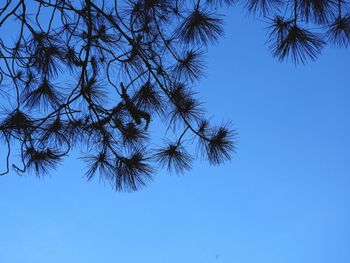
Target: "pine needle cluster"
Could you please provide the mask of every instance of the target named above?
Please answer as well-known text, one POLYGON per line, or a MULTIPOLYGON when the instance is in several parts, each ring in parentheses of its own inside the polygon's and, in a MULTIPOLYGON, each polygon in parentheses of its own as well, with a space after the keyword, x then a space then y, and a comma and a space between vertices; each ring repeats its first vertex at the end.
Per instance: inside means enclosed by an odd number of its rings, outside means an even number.
POLYGON ((216 42, 224 33, 223 27, 224 17, 218 13, 225 6, 242 6, 248 13, 267 19, 269 33, 268 42, 273 55, 282 61, 291 59, 295 64, 317 59, 326 43, 345 48, 350 44, 350 27, 349 0, 341 0, 158 0, 99 1, 47 0, 7 0, 0 3, 0 72, 1 96, 9 99, 0 116, 0 139, 7 150, 3 175, 9 173, 11 166, 19 173, 32 172, 41 176, 51 171, 76 148, 80 149, 87 167, 85 176, 89 181, 96 176, 110 183, 118 191, 134 191, 150 182, 158 166, 180 173, 190 169, 196 156, 201 155, 211 164, 220 164, 230 159, 235 150, 235 132, 229 124, 215 125, 208 121, 208 117, 193 88, 205 73, 204 55, 209 45, 216 42), (165 134, 162 145, 156 147, 150 129, 154 123, 164 125, 165 134), (12 149, 16 149, 20 159, 16 164, 12 149))
POLYGON ((232 5, 233 1, 134 0, 126 1, 95 1, 89 0, 75 1, 19 0, 0 3, 0 25, 4 27, 18 26, 13 36, 1 34, 0 47, 0 73, 2 83, 7 86, 8 96, 14 98, 0 117, 0 138, 9 146, 4 175, 10 171, 11 165, 19 173, 32 172, 39 176, 49 173, 76 148, 82 152, 81 158, 86 164, 85 179, 90 180, 97 176, 101 180, 110 183, 117 191, 136 191, 151 181, 157 167, 165 167, 170 171, 181 173, 191 168, 196 152, 193 143, 203 146, 201 151, 211 163, 218 164, 230 159, 235 148, 233 130, 226 127, 218 128, 208 126, 208 133, 203 133, 199 128, 205 117, 205 111, 192 88, 204 74, 205 66, 203 59, 207 46, 223 35, 223 20, 217 9, 224 5, 232 5), (158 125, 163 124, 165 133, 162 146, 156 143, 150 131, 152 124, 158 125), (19 149, 19 161, 12 156, 11 149, 19 149), (14 44, 11 38, 17 39, 14 44))

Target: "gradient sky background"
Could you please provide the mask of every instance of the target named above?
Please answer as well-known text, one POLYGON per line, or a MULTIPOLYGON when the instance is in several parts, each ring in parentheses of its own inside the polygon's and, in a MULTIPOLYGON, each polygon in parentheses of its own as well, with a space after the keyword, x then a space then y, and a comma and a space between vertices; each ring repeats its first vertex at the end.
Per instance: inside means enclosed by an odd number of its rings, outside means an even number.
POLYGON ((43 179, 27 176, 20 177, 13 173, 0 179, 0 263, 60 263, 64 262, 105 263, 292 263, 350 263, 350 121, 349 50, 326 48, 317 62, 297 67, 290 63, 280 64, 272 57, 264 44, 266 35, 264 23, 245 16, 239 8, 233 8, 227 12, 225 29, 226 35, 219 44, 210 48, 208 56, 208 75, 198 86, 201 98, 207 102, 206 107, 218 122, 231 119, 239 133, 238 151, 231 163, 218 167, 212 167, 197 160, 192 171, 182 176, 168 176, 165 171, 160 171, 153 182, 146 188, 136 193, 116 193, 96 180, 87 184, 82 177, 84 164, 72 158, 50 176, 43 179))

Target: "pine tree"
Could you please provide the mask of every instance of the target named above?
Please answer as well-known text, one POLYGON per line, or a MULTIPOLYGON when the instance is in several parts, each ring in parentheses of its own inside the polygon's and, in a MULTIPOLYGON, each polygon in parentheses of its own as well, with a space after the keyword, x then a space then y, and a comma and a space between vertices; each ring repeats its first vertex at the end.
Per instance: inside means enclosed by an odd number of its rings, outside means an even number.
MULTIPOLYGON (((8 0, 0 5, 0 89, 2 96, 8 98, 9 104, 0 116, 0 139, 7 148, 4 175, 9 173, 11 166, 18 173, 33 172, 39 176, 49 173, 72 151, 77 148, 85 152, 81 158, 86 162, 86 178, 90 180, 97 175, 103 180, 110 182, 116 190, 129 191, 137 190, 151 180, 157 166, 180 173, 190 170, 194 157, 201 154, 211 164, 220 164, 230 159, 235 150, 235 132, 230 123, 215 126, 209 122, 202 104, 197 98, 192 88, 204 74, 205 66, 203 56, 210 44, 216 42, 223 34, 223 17, 219 13, 221 6, 235 6, 236 0, 130 0, 125 1, 57 0, 8 0), (163 139, 163 144, 155 149, 149 127, 155 122, 174 132, 163 139), (11 149, 19 150, 20 160, 13 160, 11 149), (194 141, 197 145, 195 152, 189 153, 194 141)), ((263 17, 268 23, 270 32, 268 42, 274 56, 281 60, 291 60, 297 64, 316 59, 324 45, 347 46, 350 40, 350 30, 349 1, 341 0, 246 0, 238 2, 236 6, 243 6, 251 15, 263 17), (308 29, 317 27, 316 31, 308 29)))

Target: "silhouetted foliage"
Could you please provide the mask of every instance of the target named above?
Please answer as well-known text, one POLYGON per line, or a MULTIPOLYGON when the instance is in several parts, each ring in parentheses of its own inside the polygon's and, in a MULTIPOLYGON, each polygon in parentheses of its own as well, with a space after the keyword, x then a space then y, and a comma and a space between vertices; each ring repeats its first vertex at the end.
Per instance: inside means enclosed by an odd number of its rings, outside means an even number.
POLYGON ((242 5, 249 13, 266 18, 270 32, 268 40, 273 55, 280 60, 290 59, 296 63, 314 60, 320 53, 323 46, 329 43, 339 46, 348 46, 350 38, 349 0, 293 0, 289 1, 273 0, 130 0, 126 1, 58 0, 5 0, 0 5, 0 82, 0 94, 10 105, 3 108, 0 123, 0 138, 7 150, 4 175, 9 172, 13 157, 10 149, 16 149, 20 162, 12 165, 15 171, 23 173, 29 170, 41 176, 53 169, 77 146, 83 151, 82 158, 87 164, 86 178, 90 180, 98 173, 101 180, 109 182, 118 190, 137 190, 151 180, 157 165, 179 173, 189 170, 195 155, 201 155, 212 164, 220 164, 229 159, 235 150, 235 132, 230 125, 213 126, 207 121, 204 108, 192 88, 204 73, 205 67, 203 57, 209 44, 217 41, 223 34, 223 16, 218 13, 222 6, 242 5), (150 125, 157 117, 167 131, 162 146, 153 147, 150 125), (190 154, 193 142, 197 143, 197 153, 190 154), (174 135, 168 135, 169 128, 174 135))
POLYGON ((290 1, 268 0, 250 0, 248 6, 248 11, 255 13, 261 13, 265 16, 269 16, 269 25, 270 35, 268 40, 273 54, 280 60, 285 60, 290 59, 295 63, 305 63, 308 59, 315 60, 320 54, 322 49, 327 42, 337 46, 341 46, 346 47, 350 41, 349 28, 349 1, 343 0, 294 0, 290 1))

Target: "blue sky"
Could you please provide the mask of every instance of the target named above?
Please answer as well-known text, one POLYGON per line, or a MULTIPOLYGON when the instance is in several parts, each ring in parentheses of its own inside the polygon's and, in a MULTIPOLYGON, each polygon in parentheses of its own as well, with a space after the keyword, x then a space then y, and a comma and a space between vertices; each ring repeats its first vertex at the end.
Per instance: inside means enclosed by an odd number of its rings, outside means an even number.
POLYGON ((212 167, 198 160, 191 171, 181 176, 168 176, 165 171, 160 171, 148 187, 136 193, 117 193, 97 181, 86 183, 82 177, 84 165, 73 158, 68 160, 48 177, 39 179, 32 176, 18 176, 12 173, 0 179, 0 262, 9 263, 113 262, 134 263, 292 263, 329 262, 350 263, 350 139, 350 123, 349 50, 326 48, 317 62, 297 67, 290 63, 279 63, 273 58, 264 44, 266 35, 263 22, 248 18, 234 7, 227 14, 225 28, 226 36, 216 45, 209 48, 207 77, 198 84, 198 89, 208 111, 218 122, 232 120, 239 133, 237 153, 231 162, 219 167, 212 167))

